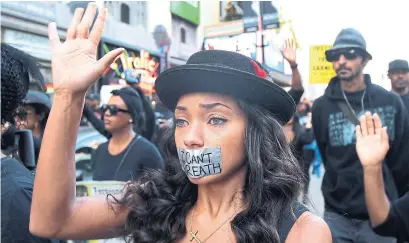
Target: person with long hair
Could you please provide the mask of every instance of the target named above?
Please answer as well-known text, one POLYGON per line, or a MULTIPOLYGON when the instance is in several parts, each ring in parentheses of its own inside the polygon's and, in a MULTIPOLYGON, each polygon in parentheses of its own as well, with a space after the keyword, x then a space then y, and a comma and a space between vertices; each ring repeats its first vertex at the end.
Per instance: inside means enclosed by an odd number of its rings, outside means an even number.
MULTIPOLYGON (((383 170, 382 165, 390 148, 388 132, 386 127, 382 127, 382 123, 378 114, 372 114, 367 112, 360 117, 360 123, 356 128, 357 140, 356 147, 358 156, 363 167, 364 175, 364 183, 366 203, 368 210, 371 225, 376 233, 383 236, 388 236, 397 237, 398 243, 409 242, 409 192, 397 200, 390 201, 384 189, 383 170)), ((409 185, 409 177, 408 182, 409 185)))
POLYGON ((293 116, 295 105, 291 97, 281 88, 272 82, 253 60, 238 53, 212 50, 199 52, 191 56, 185 65, 165 70, 156 80, 155 88, 161 101, 176 112, 173 127, 163 142, 166 165, 163 170, 149 172, 139 180, 128 183, 123 194, 110 197, 89 197, 75 198, 75 178, 74 151, 76 132, 78 128, 86 91, 124 49, 115 49, 97 61, 95 55, 107 15, 107 9, 101 10, 92 31, 87 32, 96 12, 96 4, 91 2, 82 18, 84 9, 77 9, 67 33, 67 40, 61 44, 54 22, 49 27, 49 35, 52 46, 53 79, 56 95, 45 133, 36 178, 30 222, 30 232, 42 236, 53 236, 63 239, 96 239, 124 236, 130 241, 139 243, 156 242, 288 242, 331 242, 331 234, 325 222, 296 201, 302 186, 302 173, 286 141, 282 126, 293 116))

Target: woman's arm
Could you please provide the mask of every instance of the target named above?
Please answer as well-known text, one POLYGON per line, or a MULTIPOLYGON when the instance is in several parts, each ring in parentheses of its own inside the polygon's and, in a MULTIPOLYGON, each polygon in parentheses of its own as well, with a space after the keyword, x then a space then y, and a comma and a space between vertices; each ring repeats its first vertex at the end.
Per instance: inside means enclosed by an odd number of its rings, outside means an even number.
POLYGON ((52 60, 53 82, 55 89, 55 97, 44 135, 35 179, 30 218, 30 231, 34 234, 47 238, 70 239, 85 239, 113 237, 121 234, 120 228, 126 222, 127 210, 109 203, 105 197, 97 198, 86 197, 77 199, 75 189, 75 144, 83 107, 86 90, 98 79, 105 69, 123 50, 118 49, 109 53, 100 60, 96 61, 96 50, 101 37, 107 13, 107 9, 102 9, 90 34, 87 33, 96 12, 96 3, 90 3, 83 18, 83 9, 77 9, 74 15, 72 23, 67 32, 67 39, 66 43, 61 43, 58 36, 55 23, 49 24, 49 36, 52 49, 52 60))
POLYGON ((381 165, 372 167, 364 167, 364 179, 365 197, 372 227, 375 227, 385 222, 388 216, 390 209, 390 203, 385 192, 385 190, 382 173, 382 163, 379 164, 381 165))
POLYGON ((389 149, 389 144, 388 135, 385 128, 382 128, 381 120, 377 114, 372 115, 368 112, 360 118, 360 124, 356 128, 356 134, 357 140, 356 147, 358 156, 363 167, 364 177, 365 198, 372 226, 376 226, 383 223, 387 219, 390 209, 390 204, 385 191, 382 173, 382 163, 389 149))

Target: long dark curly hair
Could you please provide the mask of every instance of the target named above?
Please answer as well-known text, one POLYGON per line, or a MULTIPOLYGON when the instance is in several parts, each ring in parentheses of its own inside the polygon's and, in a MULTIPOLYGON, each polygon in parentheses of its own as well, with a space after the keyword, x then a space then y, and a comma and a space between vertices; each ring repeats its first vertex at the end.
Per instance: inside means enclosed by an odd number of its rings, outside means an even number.
MULTIPOLYGON (((279 233, 280 224, 284 213, 288 212, 292 205, 300 194, 304 181, 301 170, 288 145, 281 125, 270 112, 262 107, 239 100, 239 105, 246 114, 247 122, 245 141, 245 152, 248 171, 244 191, 244 198, 247 208, 235 216, 231 223, 232 228, 238 243, 280 242, 279 233)), ((129 209, 129 213, 125 227, 126 242, 151 243, 165 243, 174 242, 186 235, 186 225, 185 220, 189 212, 196 202, 199 188, 191 182, 182 170, 178 157, 175 142, 175 125, 173 128, 168 130, 161 144, 161 148, 166 160, 166 168, 162 171, 155 171, 149 172, 140 179, 127 185, 124 196, 118 199, 114 198, 114 202, 129 209)))

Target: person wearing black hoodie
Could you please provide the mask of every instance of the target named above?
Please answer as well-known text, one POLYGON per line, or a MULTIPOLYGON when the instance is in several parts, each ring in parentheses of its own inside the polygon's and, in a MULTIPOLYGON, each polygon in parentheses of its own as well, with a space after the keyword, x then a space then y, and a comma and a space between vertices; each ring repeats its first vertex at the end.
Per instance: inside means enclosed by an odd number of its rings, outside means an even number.
POLYGON ((383 164, 385 190, 390 200, 396 199, 399 195, 403 195, 407 189, 407 180, 409 172, 408 160, 409 154, 409 116, 399 96, 372 83, 369 75, 363 74, 363 69, 372 57, 366 50, 366 43, 362 35, 356 29, 343 29, 336 38, 333 48, 326 51, 326 60, 332 63, 337 76, 331 79, 324 95, 315 101, 312 110, 312 119, 313 129, 318 146, 323 158, 325 173, 322 184, 322 191, 325 203, 325 216, 331 229, 334 242, 394 242, 393 238, 382 237, 375 234, 370 227, 368 213, 365 200, 363 177, 363 169, 358 157, 355 146, 356 141, 355 126, 359 124, 357 117, 367 111, 378 114, 386 127, 389 135, 390 149, 383 164))

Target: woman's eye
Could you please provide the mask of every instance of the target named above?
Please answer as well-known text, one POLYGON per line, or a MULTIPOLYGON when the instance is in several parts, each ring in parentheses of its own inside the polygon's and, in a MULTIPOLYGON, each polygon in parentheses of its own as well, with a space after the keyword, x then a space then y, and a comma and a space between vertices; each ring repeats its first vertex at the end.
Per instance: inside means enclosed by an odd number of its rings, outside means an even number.
POLYGON ((182 127, 186 125, 187 123, 188 122, 182 119, 176 119, 176 123, 175 121, 177 127, 182 127))
POLYGON ((227 123, 227 119, 215 117, 214 117, 210 119, 208 123, 212 125, 221 125, 225 123, 226 121, 227 123))

